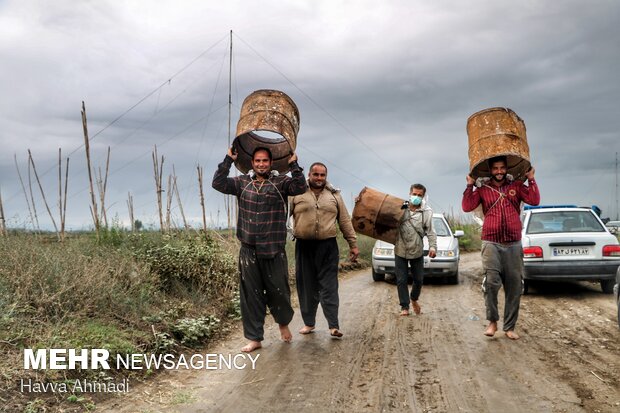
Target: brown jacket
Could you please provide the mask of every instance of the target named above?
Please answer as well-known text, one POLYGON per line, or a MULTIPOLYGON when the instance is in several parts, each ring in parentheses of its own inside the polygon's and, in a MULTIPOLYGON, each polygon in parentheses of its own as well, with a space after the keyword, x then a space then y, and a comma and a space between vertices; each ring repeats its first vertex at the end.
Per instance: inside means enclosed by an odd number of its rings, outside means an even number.
POLYGON ((327 182, 325 187, 317 198, 309 187, 304 194, 292 197, 291 204, 291 212, 294 222, 294 228, 293 233, 296 238, 307 240, 322 240, 336 237, 337 233, 336 224, 338 220, 339 227, 348 243, 350 248, 357 247, 356 234, 353 228, 350 217, 340 193, 327 182))

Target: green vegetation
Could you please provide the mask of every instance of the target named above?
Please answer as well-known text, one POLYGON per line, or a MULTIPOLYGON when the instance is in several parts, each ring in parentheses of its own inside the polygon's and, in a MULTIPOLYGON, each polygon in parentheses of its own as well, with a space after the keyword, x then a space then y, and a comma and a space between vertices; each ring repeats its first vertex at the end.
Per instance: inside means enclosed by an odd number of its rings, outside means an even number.
MULTIPOLYGON (((100 234, 99 242, 92 234, 71 235, 62 245, 45 236, 13 233, 8 237, 0 238, 0 346, 3 356, 0 360, 0 399, 7 401, 12 411, 43 411, 55 402, 53 395, 26 400, 16 398, 15 383, 36 373, 22 370, 23 348, 107 348, 113 357, 118 354, 161 352, 182 352, 188 348, 202 346, 217 335, 221 322, 238 317, 238 279, 235 256, 237 244, 218 235, 182 232, 163 235, 155 232, 133 234, 114 228, 100 234)), ((43 370, 36 372, 37 380, 60 381, 82 378, 100 377, 103 371, 79 370, 43 370)), ((93 401, 78 395, 67 395, 63 403, 69 403, 81 411, 88 408, 93 401)), ((126 376, 132 372, 104 372, 126 376)))
POLYGON ((464 236, 459 238, 459 247, 462 252, 479 251, 481 247, 481 242, 480 233, 481 229, 479 225, 470 222, 466 222, 453 216, 445 216, 450 226, 453 231, 460 229, 464 231, 464 236))
MULTIPOLYGON (((35 377, 37 381, 70 382, 84 378, 108 380, 129 375, 148 377, 154 372, 71 370, 44 370, 33 372, 23 370, 23 349, 76 348, 106 348, 114 358, 116 354, 181 352, 204 345, 223 331, 226 323, 240 318, 237 264, 238 242, 225 237, 229 233, 183 231, 166 234, 150 231, 131 233, 116 227, 100 232, 98 241, 94 233, 68 234, 64 243, 58 243, 54 235, 36 235, 17 231, 0 239, 0 352, 0 399, 13 411, 49 411, 51 406, 60 403, 62 411, 87 411, 95 408, 93 399, 80 394, 66 394, 61 399, 49 394, 33 394, 31 398, 16 397, 15 383, 22 378, 35 377)), ((359 235, 360 266, 368 266, 374 239, 359 235)), ((339 235, 338 240, 342 261, 346 260, 349 251, 346 241, 339 235)), ((294 267, 294 242, 287 244, 290 273, 294 267)), ((187 397, 181 397, 179 402, 186 402, 187 397)), ((294 289, 294 276, 290 282, 294 289)))

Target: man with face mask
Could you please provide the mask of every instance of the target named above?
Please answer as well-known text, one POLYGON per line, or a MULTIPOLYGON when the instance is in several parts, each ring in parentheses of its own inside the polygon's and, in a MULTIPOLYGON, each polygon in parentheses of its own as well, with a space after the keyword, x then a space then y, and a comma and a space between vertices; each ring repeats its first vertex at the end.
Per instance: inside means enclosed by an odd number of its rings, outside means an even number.
POLYGON ((339 328, 338 315, 339 300, 338 293, 338 275, 339 253, 336 238, 338 225, 349 245, 349 260, 355 261, 359 253, 356 241, 356 234, 353 228, 350 217, 339 191, 327 182, 327 168, 323 163, 315 162, 310 166, 308 178, 309 187, 304 194, 293 197, 291 203, 291 212, 294 222, 294 235, 296 239, 295 255, 296 259, 296 281, 301 313, 305 325, 298 333, 309 334, 315 330, 315 321, 318 304, 320 303, 332 337, 339 338, 343 335, 339 328))
POLYGON ((288 162, 292 177, 278 174, 272 170, 272 154, 267 148, 255 148, 252 158, 253 171, 249 174, 231 178, 228 177, 231 165, 238 157, 230 147, 227 154, 214 175, 212 187, 222 193, 236 195, 238 203, 237 237, 241 243, 239 255, 240 287, 240 302, 244 335, 250 342, 240 350, 250 352, 260 348, 263 340, 264 324, 267 306, 279 326, 282 340, 289 343, 292 339, 288 325, 294 316, 290 301, 290 288, 288 282, 288 265, 285 250, 286 237, 287 197, 304 193, 306 189, 306 183, 301 169, 297 162, 297 157, 293 152, 288 162))
POLYGON ((505 156, 491 158, 488 162, 491 178, 480 178, 476 181, 468 174, 466 178, 467 186, 463 194, 462 210, 469 213, 482 204, 484 218, 481 237, 482 243, 481 253, 484 276, 483 284, 487 319, 490 323, 484 333, 488 337, 494 336, 499 318, 498 307, 498 293, 503 283, 505 295, 504 318, 503 329, 507 337, 513 340, 519 339, 519 335, 514 331, 518 317, 522 285, 523 269, 520 214, 522 202, 532 205, 539 205, 540 195, 534 176, 535 171, 532 166, 525 175, 528 181, 527 187, 523 182, 515 180, 507 172, 507 160, 505 156))
POLYGON ((427 236, 429 244, 428 256, 432 258, 436 257, 437 237, 432 225, 432 209, 425 203, 426 187, 421 184, 413 184, 410 188, 410 199, 403 204, 404 211, 399 224, 397 241, 395 245, 395 268, 398 294, 400 303, 402 316, 408 316, 410 303, 415 314, 421 314, 421 308, 418 302, 422 287, 423 279, 423 266, 424 254, 423 237, 427 236), (408 288, 408 269, 410 265, 413 278, 413 284, 410 296, 408 288))

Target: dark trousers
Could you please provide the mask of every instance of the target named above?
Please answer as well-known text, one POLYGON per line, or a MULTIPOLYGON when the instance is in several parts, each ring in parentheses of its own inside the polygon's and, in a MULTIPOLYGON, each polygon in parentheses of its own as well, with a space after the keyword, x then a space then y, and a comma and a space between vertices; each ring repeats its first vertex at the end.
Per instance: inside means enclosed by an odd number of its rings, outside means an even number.
POLYGON ((509 244, 501 244, 483 241, 481 250, 482 262, 484 274, 484 293, 487 321, 499 321, 498 302, 498 294, 502 284, 504 288, 505 298, 503 331, 514 330, 518 318, 522 288, 523 266, 523 258, 522 245, 520 241, 509 244))
POLYGON ((317 308, 320 303, 329 328, 339 328, 338 317, 339 298, 338 293, 338 272, 339 254, 338 247, 335 237, 324 240, 307 240, 297 239, 295 248, 296 266, 296 281, 301 313, 306 326, 315 326, 317 308))
POLYGON ((410 301, 418 301, 421 292, 423 281, 423 270, 424 258, 423 256, 413 259, 408 259, 395 255, 395 268, 397 284, 397 288, 400 304, 402 309, 409 309, 410 301), (408 266, 411 265, 413 280, 413 284, 410 297, 409 295, 408 284, 408 266))
POLYGON ((255 250, 242 244, 239 255, 240 287, 240 303, 244 334, 248 340, 262 341, 264 337, 264 324, 266 313, 266 308, 268 307, 275 321, 281 325, 288 325, 292 319, 294 313, 290 301, 290 288, 288 282, 288 266, 285 252, 278 252, 273 258, 257 258, 255 250))

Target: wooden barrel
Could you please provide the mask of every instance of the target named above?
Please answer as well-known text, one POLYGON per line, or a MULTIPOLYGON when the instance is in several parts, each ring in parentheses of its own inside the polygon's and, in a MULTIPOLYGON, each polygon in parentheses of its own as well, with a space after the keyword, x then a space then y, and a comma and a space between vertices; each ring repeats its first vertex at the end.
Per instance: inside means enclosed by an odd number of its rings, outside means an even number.
POLYGON ((235 165, 243 174, 252 169, 252 154, 257 147, 266 147, 271 151, 273 159, 272 169, 276 170, 281 173, 286 173, 288 169, 288 160, 290 155, 296 148, 297 134, 299 130, 299 111, 292 99, 283 92, 274 90, 256 90, 244 100, 241 109, 240 118, 237 125, 236 136, 233 145, 238 155, 235 165), (267 131, 270 136, 261 136, 260 131, 267 131))
POLYGON ((400 198, 380 192, 372 188, 364 187, 356 199, 355 205, 352 214, 352 221, 354 229, 359 233, 387 242, 394 244, 397 240, 399 223, 403 213, 402 207, 404 200, 400 198))
POLYGON ((498 107, 482 110, 470 116, 467 122, 467 130, 469 145, 470 175, 475 178, 490 176, 489 166, 487 160, 496 156, 506 156, 508 172, 518 179, 524 179, 524 175, 530 167, 530 157, 525 124, 521 118, 511 109, 498 107))

